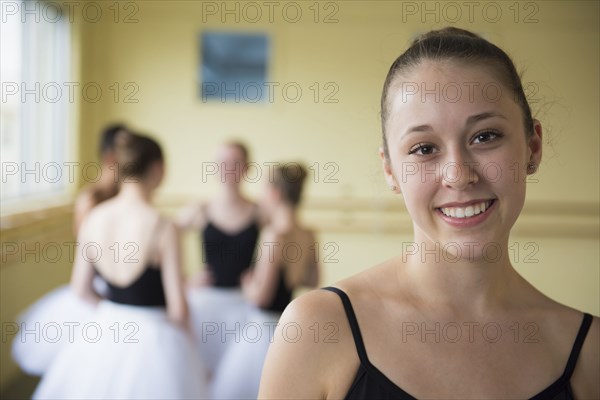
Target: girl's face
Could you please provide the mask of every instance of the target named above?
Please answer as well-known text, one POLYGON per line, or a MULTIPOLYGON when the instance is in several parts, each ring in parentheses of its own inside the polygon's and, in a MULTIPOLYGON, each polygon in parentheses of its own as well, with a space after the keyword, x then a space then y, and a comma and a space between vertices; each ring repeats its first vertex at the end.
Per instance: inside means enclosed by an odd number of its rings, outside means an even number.
POLYGON ((281 195, 277 189, 273 185, 268 178, 263 177, 263 189, 259 198, 258 201, 260 207, 265 216, 270 220, 273 216, 275 211, 278 207, 281 201, 281 195))
POLYGON ((389 117, 386 123, 389 161, 380 150, 388 185, 397 187, 402 194, 413 221, 416 246, 425 246, 421 250, 441 250, 452 254, 452 259, 465 258, 472 260, 481 258, 492 259, 497 257, 499 249, 506 250, 509 233, 524 204, 528 162, 533 162, 538 166, 541 158, 541 127, 536 120, 532 129, 534 134, 527 140, 523 123, 523 113, 510 92, 502 85, 488 69, 473 65, 427 61, 397 80, 389 90, 389 117))
POLYGON ((219 173, 218 175, 221 182, 230 185, 239 185, 243 178, 247 166, 246 161, 242 152, 237 146, 226 145, 220 149, 218 156, 218 163, 219 173))

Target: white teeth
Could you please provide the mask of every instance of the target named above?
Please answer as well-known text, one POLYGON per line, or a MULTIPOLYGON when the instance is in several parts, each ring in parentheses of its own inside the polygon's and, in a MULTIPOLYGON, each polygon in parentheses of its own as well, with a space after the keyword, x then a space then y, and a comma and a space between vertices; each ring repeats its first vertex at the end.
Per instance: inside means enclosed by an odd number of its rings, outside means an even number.
POLYGON ((479 203, 479 208, 480 206, 481 213, 485 212, 487 208, 491 205, 492 202, 490 201, 487 202, 479 203))
POLYGON ((458 207, 451 207, 441 208, 442 213, 449 217, 460 218, 468 218, 481 213, 485 212, 487 208, 491 205, 492 201, 487 201, 468 206, 464 208, 458 207))

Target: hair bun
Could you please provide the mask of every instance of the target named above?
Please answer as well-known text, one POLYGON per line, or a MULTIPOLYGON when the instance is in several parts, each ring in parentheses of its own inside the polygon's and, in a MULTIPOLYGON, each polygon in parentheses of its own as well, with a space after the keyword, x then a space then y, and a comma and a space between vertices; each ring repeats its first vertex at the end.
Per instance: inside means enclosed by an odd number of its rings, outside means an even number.
POLYGON ((147 136, 129 132, 118 132, 118 136, 115 138, 116 150, 116 158, 120 174, 119 175, 121 179, 132 177, 138 178, 143 176, 148 170, 153 162, 162 161, 163 157, 162 151, 159 144, 153 139, 147 136))
POLYGON ((298 205, 301 199, 303 185, 307 175, 307 170, 302 163, 296 162, 288 162, 281 165, 276 168, 273 182, 273 186, 279 189, 286 201, 294 206, 298 205))

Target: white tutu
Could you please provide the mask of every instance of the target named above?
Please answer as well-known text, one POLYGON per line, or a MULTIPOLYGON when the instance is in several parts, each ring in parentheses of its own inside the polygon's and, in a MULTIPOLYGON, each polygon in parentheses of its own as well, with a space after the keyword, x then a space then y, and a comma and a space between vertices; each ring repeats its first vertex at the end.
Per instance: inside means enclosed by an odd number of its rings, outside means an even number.
POLYGON ((273 339, 274 332, 280 317, 280 313, 264 311, 253 307, 249 310, 247 322, 241 327, 240 336, 241 340, 233 343, 229 346, 215 373, 211 387, 211 399, 257 399, 263 366, 269 346, 273 339))
POLYGON ((137 399, 193 399, 206 398, 206 374, 196 355, 193 340, 179 328, 169 322, 164 307, 146 307, 125 305, 102 301, 97 308, 93 320, 75 331, 75 340, 62 349, 44 375, 33 396, 36 399, 137 399))
POLYGON ((201 358, 211 373, 215 371, 220 361, 230 345, 236 341, 236 334, 246 322, 248 307, 239 288, 227 288, 201 287, 188 290, 187 297, 190 310, 191 321, 196 338, 197 347, 201 358))
POLYGON ((12 356, 16 363, 27 373, 33 375, 42 375, 63 346, 69 342, 69 334, 92 318, 94 307, 77 296, 71 289, 69 285, 63 285, 50 292, 37 301, 18 317, 19 330, 12 343, 12 356))

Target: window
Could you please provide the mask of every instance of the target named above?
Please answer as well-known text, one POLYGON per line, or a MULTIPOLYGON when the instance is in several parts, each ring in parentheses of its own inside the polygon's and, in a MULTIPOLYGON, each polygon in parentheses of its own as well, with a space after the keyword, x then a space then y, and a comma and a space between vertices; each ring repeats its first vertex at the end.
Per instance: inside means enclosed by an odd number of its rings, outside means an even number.
POLYGON ((64 10, 59 10, 57 3, 48 3, 41 1, 8 2, 2 1, 0 62, 1 94, 1 151, 2 179, 0 197, 4 208, 10 204, 20 204, 25 200, 35 200, 49 195, 66 194, 69 181, 65 168, 70 142, 70 115, 73 98, 69 96, 70 74, 71 57, 69 19, 64 10), (62 13, 60 18, 54 18, 50 5, 62 13))

